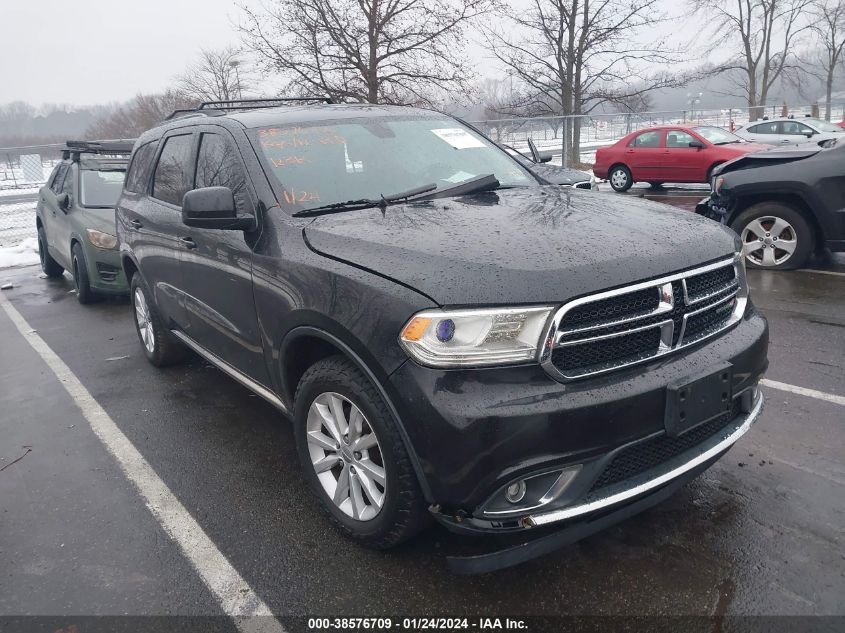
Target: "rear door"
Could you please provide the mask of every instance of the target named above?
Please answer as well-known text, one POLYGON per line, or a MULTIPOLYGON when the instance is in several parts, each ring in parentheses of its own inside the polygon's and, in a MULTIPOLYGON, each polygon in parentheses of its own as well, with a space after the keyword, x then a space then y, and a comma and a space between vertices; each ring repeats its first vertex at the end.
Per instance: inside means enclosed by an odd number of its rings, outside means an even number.
POLYGON ((698 138, 683 130, 667 130, 665 138, 662 166, 668 182, 704 182, 706 178, 706 173, 712 162, 712 146, 702 139, 698 138), (705 148, 696 148, 689 145, 692 141, 698 141, 704 144, 705 148))
POLYGON ((58 232, 58 219, 62 212, 58 207, 57 196, 61 192, 68 169, 69 163, 63 162, 58 167, 49 187, 41 188, 39 203, 42 209, 41 215, 47 240, 48 250, 52 257, 64 267, 69 269, 69 262, 59 253, 58 232))
MULTIPOLYGON (((200 229, 182 225, 180 235, 189 247, 183 255, 183 279, 190 335, 197 343, 252 379, 266 386, 271 384, 264 357, 252 286, 252 243, 243 231, 200 229)), ((257 199, 239 151, 231 135, 226 129, 216 126, 200 126, 193 188, 216 186, 227 187, 233 191, 238 214, 256 215, 257 199)))
POLYGON ((134 232, 132 249, 137 259, 141 273, 154 297, 154 301, 169 327, 187 330, 189 325, 184 296, 182 267, 184 262, 185 244, 179 239, 182 230, 181 213, 182 197, 189 187, 193 151, 194 133, 180 128, 161 139, 149 187, 149 194, 142 196, 129 222, 134 232))
POLYGON ((624 163, 630 167, 634 181, 658 181, 663 180, 660 173, 662 164, 663 154, 662 146, 664 134, 662 130, 653 130, 641 133, 634 137, 628 144, 624 153, 624 163))

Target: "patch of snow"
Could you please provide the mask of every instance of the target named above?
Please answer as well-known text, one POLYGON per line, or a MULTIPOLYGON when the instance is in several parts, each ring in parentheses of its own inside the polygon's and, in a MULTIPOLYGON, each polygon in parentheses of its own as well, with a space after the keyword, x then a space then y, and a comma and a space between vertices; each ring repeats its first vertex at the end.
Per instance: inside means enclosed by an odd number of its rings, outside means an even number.
POLYGON ((7 196, 11 196, 31 194, 36 194, 40 191, 40 186, 31 186, 29 187, 25 187, 17 188, 13 187, 7 188, 0 188, 0 197, 7 196))
POLYGON ((0 268, 4 268, 30 265, 39 263, 38 248, 38 243, 37 238, 31 237, 25 239, 16 246, 6 247, 0 248, 0 268))

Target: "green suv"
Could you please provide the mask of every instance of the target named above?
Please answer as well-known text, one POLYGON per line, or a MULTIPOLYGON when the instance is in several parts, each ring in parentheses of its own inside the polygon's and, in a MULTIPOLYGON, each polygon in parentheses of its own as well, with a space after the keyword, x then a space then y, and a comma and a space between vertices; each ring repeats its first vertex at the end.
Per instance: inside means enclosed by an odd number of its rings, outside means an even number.
POLYGON ((61 277, 65 269, 72 273, 79 302, 85 304, 93 302, 99 294, 128 294, 128 286, 120 262, 115 234, 115 206, 123 186, 132 141, 68 141, 60 162, 53 171, 46 185, 40 189, 36 212, 39 252, 43 272, 49 277, 61 277))

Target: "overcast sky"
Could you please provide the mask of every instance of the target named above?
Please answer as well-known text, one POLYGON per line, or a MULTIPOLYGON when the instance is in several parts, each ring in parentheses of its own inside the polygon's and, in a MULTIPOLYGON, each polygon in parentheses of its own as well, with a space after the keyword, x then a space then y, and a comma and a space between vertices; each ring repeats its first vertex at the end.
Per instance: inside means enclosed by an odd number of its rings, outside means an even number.
MULTIPOLYGON (((241 11, 233 0, 0 0, 0 104, 17 100, 27 101, 35 105, 54 103, 85 105, 125 101, 137 94, 163 91, 192 62, 202 47, 219 47, 240 42, 232 23, 240 19, 241 11)), ((480 46, 468 42, 467 51, 481 75, 498 75, 495 65, 480 46)), ((692 37, 698 29, 695 24, 675 22, 661 25, 657 30, 671 33, 676 37, 692 37)), ((528 0, 506 0, 514 11, 520 10, 528 0)), ((678 0, 662 0, 667 8, 677 8, 678 0)), ((238 0, 238 4, 257 5, 261 0, 238 0)))
POLYGON ((160 91, 172 82, 174 76, 192 62, 201 47, 217 47, 239 41, 230 21, 238 18, 239 12, 233 0, 0 0, 0 103, 21 100, 35 104, 50 103, 90 104, 127 100, 138 93, 160 91))

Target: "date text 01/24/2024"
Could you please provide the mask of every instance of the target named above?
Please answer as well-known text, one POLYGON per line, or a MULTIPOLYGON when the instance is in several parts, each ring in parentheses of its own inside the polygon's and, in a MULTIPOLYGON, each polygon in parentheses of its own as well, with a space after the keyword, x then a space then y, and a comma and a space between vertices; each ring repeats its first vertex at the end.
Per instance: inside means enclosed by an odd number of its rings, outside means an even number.
POLYGON ((522 619, 481 617, 477 618, 419 617, 391 618, 372 618, 351 617, 347 618, 308 618, 308 629, 312 631, 327 630, 361 630, 384 631, 396 630, 403 631, 441 630, 471 630, 484 631, 507 630, 527 630, 527 623, 522 619))

